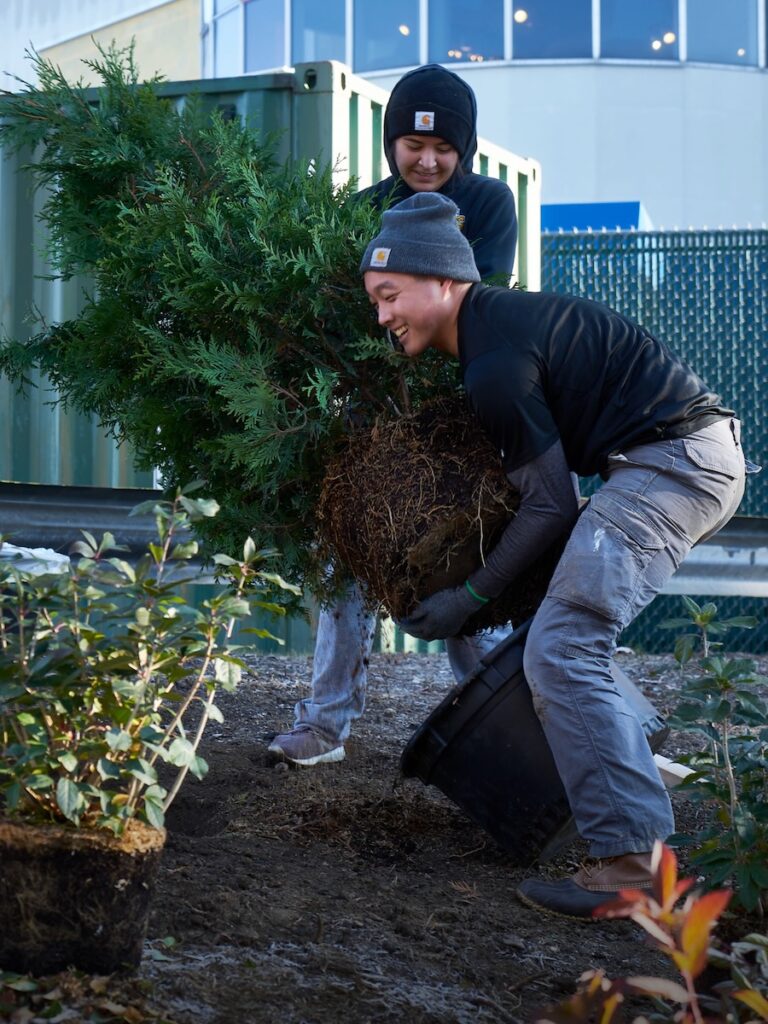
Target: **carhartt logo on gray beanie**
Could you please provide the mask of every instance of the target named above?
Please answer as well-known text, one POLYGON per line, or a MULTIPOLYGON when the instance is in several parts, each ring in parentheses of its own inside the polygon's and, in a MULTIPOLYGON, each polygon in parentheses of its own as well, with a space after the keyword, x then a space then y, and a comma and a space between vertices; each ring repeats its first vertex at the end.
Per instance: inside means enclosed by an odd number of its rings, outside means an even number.
POLYGON ((383 213, 381 231, 368 246, 360 266, 360 273, 376 270, 452 279, 457 281, 478 282, 480 278, 470 246, 457 223, 458 208, 454 202, 440 193, 416 193, 383 213))

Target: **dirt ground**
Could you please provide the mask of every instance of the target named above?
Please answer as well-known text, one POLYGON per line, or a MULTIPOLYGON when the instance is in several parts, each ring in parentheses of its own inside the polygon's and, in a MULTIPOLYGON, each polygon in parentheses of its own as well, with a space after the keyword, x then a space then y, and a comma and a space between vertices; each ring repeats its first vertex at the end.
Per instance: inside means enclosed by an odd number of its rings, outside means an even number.
MULTIPOLYGON (((308 691, 310 658, 260 655, 248 657, 250 670, 237 692, 220 699, 225 721, 209 727, 204 752, 212 768, 204 782, 188 781, 174 806, 143 964, 137 977, 101 984, 96 1002, 71 998, 69 1020, 171 1021, 175 1024, 232 1024, 236 1022, 423 1024, 508 1023, 534 1021, 540 1011, 573 992, 576 980, 587 968, 602 967, 611 976, 674 974, 631 922, 581 923, 537 913, 517 900, 514 888, 531 870, 514 864, 486 833, 437 790, 399 775, 399 756, 411 735, 453 684, 445 655, 379 654, 371 660, 367 711, 355 728, 343 763, 298 770, 273 762, 266 750, 271 734, 291 724, 293 703, 308 691), (106 1001, 114 1008, 98 1017, 73 1009, 106 1001)), ((671 657, 618 654, 619 665, 665 714, 674 706, 680 672, 671 657)), ((559 875, 574 870, 585 850, 578 840, 540 870, 559 875)), ((695 828, 693 805, 674 794, 679 829, 695 828)), ((663 752, 671 757, 691 740, 674 733, 663 752)))

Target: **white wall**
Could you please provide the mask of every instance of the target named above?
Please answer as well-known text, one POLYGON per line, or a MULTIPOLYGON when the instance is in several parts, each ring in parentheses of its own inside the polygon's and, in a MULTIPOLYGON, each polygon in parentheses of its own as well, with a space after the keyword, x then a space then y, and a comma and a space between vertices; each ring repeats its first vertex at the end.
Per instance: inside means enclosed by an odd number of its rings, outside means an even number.
POLYGON ((18 83, 10 76, 15 75, 28 80, 31 76, 30 67, 23 52, 32 45, 36 50, 42 50, 81 35, 97 31, 115 22, 165 4, 170 0, 0 0, 0 88, 11 90, 18 89, 18 83))
MULTIPOLYGON (((692 65, 659 66, 591 63, 483 67, 459 72, 477 93, 479 134, 523 156, 531 156, 542 162, 543 202, 643 201, 656 228, 762 226, 768 223, 768 72, 692 65)), ((388 90, 400 76, 367 75, 388 90)))

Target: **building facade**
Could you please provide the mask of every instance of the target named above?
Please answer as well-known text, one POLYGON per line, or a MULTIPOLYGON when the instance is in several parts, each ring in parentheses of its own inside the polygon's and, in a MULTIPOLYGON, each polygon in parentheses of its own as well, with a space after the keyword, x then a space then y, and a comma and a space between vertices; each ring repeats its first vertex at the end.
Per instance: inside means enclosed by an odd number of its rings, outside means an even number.
POLYGON ((0 6, 0 88, 11 90, 19 88, 18 77, 28 81, 32 73, 25 51, 32 48, 57 64, 71 82, 82 78, 87 85, 96 78, 82 60, 99 57, 94 42, 107 47, 112 41, 122 48, 134 41, 136 61, 142 76, 148 78, 157 73, 172 81, 203 78, 203 13, 200 0, 50 0, 4 0, 0 6))
POLYGON ((433 60, 453 68, 473 86, 479 101, 479 134, 512 151, 539 160, 543 168, 543 201, 548 204, 640 204, 645 212, 644 227, 756 227, 768 222, 768 76, 766 72, 767 0, 520 0, 336 0, 79 0, 77 5, 56 0, 6 0, 0 15, 0 70, 18 70, 29 41, 74 76, 84 71, 78 60, 93 50, 91 36, 101 41, 137 39, 137 61, 144 76, 159 71, 172 80, 235 76, 312 61, 336 59, 387 89, 409 68, 433 60))
POLYGON ((543 201, 548 204, 641 203, 654 227, 755 226, 768 222, 768 78, 766 74, 766 0, 586 0, 391 0, 386 5, 364 0, 208 0, 205 17, 210 42, 205 55, 205 74, 220 75, 228 69, 247 71, 311 60, 337 59, 388 89, 408 68, 432 60, 453 68, 473 86, 478 98, 480 134, 521 155, 535 157, 543 166, 543 201))

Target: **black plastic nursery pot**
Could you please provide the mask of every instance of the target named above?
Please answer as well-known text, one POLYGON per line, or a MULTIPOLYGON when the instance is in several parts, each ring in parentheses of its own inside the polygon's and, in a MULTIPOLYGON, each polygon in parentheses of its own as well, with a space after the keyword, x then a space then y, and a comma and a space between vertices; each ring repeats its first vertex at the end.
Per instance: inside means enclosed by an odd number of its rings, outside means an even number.
MULTIPOLYGON (((401 757, 401 773, 437 787, 485 830, 522 865, 548 859, 577 834, 568 801, 550 749, 534 708, 523 670, 523 653, 529 622, 519 628, 479 662, 478 666, 462 683, 453 688, 411 737, 401 757)), ((610 668, 619 690, 638 715, 656 750, 667 730, 653 707, 614 663, 610 668)))
POLYGON ((166 831, 131 820, 120 838, 102 829, 41 825, 0 818, 0 905, 3 911, 0 932, 0 969, 37 975, 55 973, 71 966, 88 973, 107 974, 139 966, 166 831))

